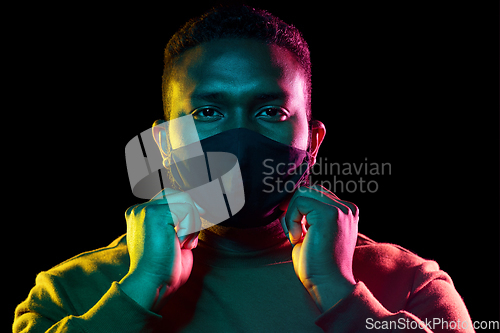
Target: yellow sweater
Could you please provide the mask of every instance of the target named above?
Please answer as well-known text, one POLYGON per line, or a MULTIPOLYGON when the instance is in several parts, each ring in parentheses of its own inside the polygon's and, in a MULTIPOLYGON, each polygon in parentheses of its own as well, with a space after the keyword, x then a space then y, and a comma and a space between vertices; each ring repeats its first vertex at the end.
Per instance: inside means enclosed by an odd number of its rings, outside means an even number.
POLYGON ((430 324, 434 317, 449 321, 471 321, 467 310, 448 275, 440 270, 435 262, 423 259, 397 245, 377 243, 360 234, 354 257, 354 275, 358 282, 352 294, 322 314, 295 274, 291 258, 291 246, 278 225, 263 227, 264 237, 274 240, 269 248, 257 251, 235 252, 216 250, 200 236, 199 246, 193 250, 194 261, 193 270, 187 283, 178 290, 158 314, 141 307, 121 291, 118 281, 128 272, 129 262, 125 234, 106 247, 78 255, 37 276, 36 284, 25 301, 16 308, 13 332, 85 332, 89 333, 176 332, 335 332, 360 331, 391 323, 394 333, 415 327, 414 322, 427 323, 425 330, 440 330, 430 324))

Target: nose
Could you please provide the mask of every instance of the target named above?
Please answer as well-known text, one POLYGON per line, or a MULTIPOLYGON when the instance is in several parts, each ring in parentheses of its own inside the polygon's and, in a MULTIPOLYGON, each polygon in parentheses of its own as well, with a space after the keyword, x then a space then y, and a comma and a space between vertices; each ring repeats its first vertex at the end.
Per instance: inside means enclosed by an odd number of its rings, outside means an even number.
POLYGON ((238 128, 243 128, 254 131, 260 133, 260 127, 254 114, 249 110, 248 110, 246 106, 237 106, 232 109, 229 114, 228 121, 224 124, 226 128, 223 130, 228 130, 238 128))
POLYGON ((200 122, 196 123, 198 134, 201 139, 215 135, 232 129, 243 128, 262 134, 263 129, 257 118, 253 109, 241 103, 234 104, 230 107, 226 107, 223 113, 225 117, 213 123, 202 123, 200 122))

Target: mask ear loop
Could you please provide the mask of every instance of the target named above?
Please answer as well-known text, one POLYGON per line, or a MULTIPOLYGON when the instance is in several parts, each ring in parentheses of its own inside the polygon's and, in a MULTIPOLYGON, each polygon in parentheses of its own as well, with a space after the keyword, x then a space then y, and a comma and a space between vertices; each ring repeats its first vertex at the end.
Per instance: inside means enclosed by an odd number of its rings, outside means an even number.
POLYGON ((303 162, 307 162, 308 166, 307 170, 304 173, 297 183, 297 187, 298 187, 303 184, 303 185, 308 186, 309 184, 309 180, 310 170, 312 169, 316 162, 316 158, 312 156, 311 151, 310 153, 311 148, 312 138, 312 126, 314 119, 311 115, 311 119, 308 122, 308 146, 306 152, 307 154, 303 162))
POLYGON ((296 185, 296 189, 297 188, 301 186, 305 186, 309 185, 309 179, 310 171, 313 166, 314 165, 310 163, 315 160, 313 159, 311 154, 309 151, 309 147, 307 151, 306 150, 306 155, 303 160, 302 164, 307 163, 307 167, 306 171, 302 174, 301 178, 297 181, 296 185))
MULTIPOLYGON (((161 146, 160 148, 162 155, 163 159, 162 164, 165 170, 167 177, 168 178, 163 180, 165 184, 168 182, 169 187, 177 190, 181 190, 181 185, 177 182, 174 176, 171 168, 175 165, 172 161, 173 158, 172 153, 172 149, 169 136, 167 135, 168 131, 167 129, 165 138, 166 144, 166 152, 161 146)), ((162 119, 158 119, 153 123, 153 127, 162 124, 166 123, 168 122, 162 119)))

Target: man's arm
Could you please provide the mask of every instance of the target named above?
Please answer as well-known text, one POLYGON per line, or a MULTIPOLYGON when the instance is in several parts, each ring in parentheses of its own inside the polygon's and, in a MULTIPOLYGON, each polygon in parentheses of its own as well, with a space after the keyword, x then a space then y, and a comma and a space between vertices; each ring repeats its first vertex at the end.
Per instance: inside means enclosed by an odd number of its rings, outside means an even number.
MULTIPOLYGON (((403 311, 391 313, 378 301, 363 283, 356 283, 353 272, 353 261, 358 231, 359 210, 354 204, 339 199, 335 194, 320 186, 304 187, 298 189, 289 201, 282 204, 282 209, 286 209, 286 213, 282 219, 282 226, 293 247, 292 256, 295 272, 302 283, 324 315, 318 319, 318 325, 327 331, 344 332, 377 328, 383 328, 382 324, 392 322, 395 331, 413 327, 424 319, 438 317, 453 320, 470 321, 466 308, 450 280, 437 277, 445 273, 429 264, 422 264, 422 272, 414 277, 416 287, 414 287, 403 296, 408 297, 407 306, 403 311), (372 326, 365 320, 372 320, 377 323, 372 326), (434 304, 433 298, 439 300, 440 304, 434 304)), ((430 333, 429 325, 416 325, 430 333)), ((377 273, 375 268, 371 274, 377 273)))
POLYGON ((89 332, 118 333, 139 332, 161 320, 160 316, 142 307, 124 293, 117 282, 113 283, 109 289, 93 307, 81 315, 76 312, 75 306, 70 299, 67 292, 58 282, 59 278, 46 273, 40 273, 37 278, 35 287, 31 291, 27 299, 16 308, 13 329, 13 333, 28 332, 32 333, 53 332, 89 332))
POLYGON ((160 310, 170 295, 186 282, 192 270, 192 249, 197 245, 197 234, 190 232, 201 224, 198 213, 205 212, 191 200, 188 194, 170 189, 165 189, 150 201, 132 206, 126 211, 127 229, 127 256, 131 259, 127 274, 118 281, 114 281, 105 294, 103 289, 110 285, 110 280, 103 279, 95 262, 88 267, 96 273, 94 278, 89 278, 87 267, 77 267, 67 272, 70 276, 58 276, 48 273, 39 274, 36 285, 32 290, 27 300, 17 307, 13 328, 14 332, 114 332, 118 333, 143 331, 153 320, 161 318, 152 312, 160 310), (176 228, 187 231, 184 236, 177 236, 176 228))
POLYGON ((326 311, 315 321, 325 332, 341 332, 374 330, 386 332, 408 332, 420 329, 424 332, 474 332, 470 316, 462 299, 455 289, 449 276, 439 269, 438 265, 432 261, 428 261, 419 266, 414 278, 414 285, 408 296, 406 304, 403 310, 394 313, 386 309, 372 293, 363 282, 357 283, 353 290, 348 296, 326 311))

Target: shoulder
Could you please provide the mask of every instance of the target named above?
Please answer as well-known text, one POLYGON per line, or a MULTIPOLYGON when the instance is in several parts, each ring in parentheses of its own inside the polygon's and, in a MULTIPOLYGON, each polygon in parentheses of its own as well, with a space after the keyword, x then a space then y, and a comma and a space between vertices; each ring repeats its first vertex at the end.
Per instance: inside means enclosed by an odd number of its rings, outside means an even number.
POLYGON ((422 258, 411 251, 399 245, 388 243, 379 243, 362 234, 358 234, 355 252, 355 259, 366 262, 370 262, 385 270, 389 270, 406 268, 418 266, 429 261, 422 258))
POLYGON ((16 319, 24 314, 23 318, 33 318, 37 320, 41 318, 62 318, 70 314, 77 315, 84 313, 98 301, 108 290, 114 281, 119 281, 128 272, 129 260, 125 235, 122 235, 109 245, 105 247, 79 254, 61 263, 46 271, 40 272, 36 278, 36 282, 27 299, 16 308, 16 319))
POLYGON ((359 234, 356 246, 353 263, 353 272, 356 279, 363 282, 377 299, 388 308, 397 309, 402 307, 411 296, 417 293, 436 280, 440 280, 453 287, 452 281, 448 274, 440 270, 438 263, 432 260, 422 258, 413 252, 398 245, 389 243, 380 243, 373 240, 364 235, 359 234))
POLYGON ((55 277, 64 278, 83 276, 98 276, 102 278, 108 277, 112 278, 116 275, 120 275, 125 267, 128 271, 129 261, 126 239, 126 235, 122 235, 107 246, 79 254, 53 267, 44 273, 55 277))
POLYGON ((58 321, 70 315, 78 316, 86 312, 97 303, 110 288, 114 281, 119 281, 128 272, 129 260, 125 235, 122 235, 109 245, 105 247, 79 254, 61 263, 46 271, 40 272, 36 278, 36 283, 25 300, 16 307, 14 325, 19 329, 27 325, 39 327, 44 331, 58 321))
POLYGON ((61 263, 46 271, 39 273, 36 279, 36 288, 49 291, 57 298, 66 299, 72 303, 77 303, 82 302, 82 304, 72 304, 77 309, 81 307, 85 308, 90 304, 95 303, 110 287, 114 281, 119 281, 127 274, 129 266, 129 259, 126 241, 126 235, 122 235, 107 246, 95 250, 82 253, 71 258, 61 263))

